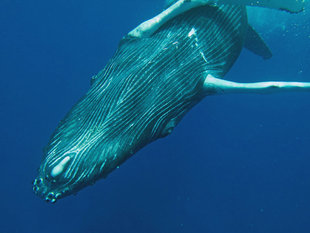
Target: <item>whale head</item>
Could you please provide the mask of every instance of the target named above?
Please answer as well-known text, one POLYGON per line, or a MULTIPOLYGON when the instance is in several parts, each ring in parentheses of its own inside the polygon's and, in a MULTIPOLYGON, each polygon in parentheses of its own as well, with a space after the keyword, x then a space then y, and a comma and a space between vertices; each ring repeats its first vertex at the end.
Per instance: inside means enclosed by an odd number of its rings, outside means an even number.
POLYGON ((59 124, 44 151, 44 155, 36 178, 33 183, 33 189, 36 194, 45 200, 52 203, 61 198, 76 193, 86 186, 92 185, 99 179, 105 177, 131 155, 135 152, 139 144, 136 140, 135 134, 134 123, 125 123, 119 119, 116 114, 107 115, 106 113, 111 110, 111 106, 103 103, 89 100, 94 98, 92 89, 79 101, 59 124), (104 112, 99 111, 101 108, 104 112))
MULTIPOLYGON (((93 183, 107 172, 112 167, 106 167, 108 159, 104 157, 102 162, 99 157, 97 162, 91 159, 92 155, 97 156, 89 151, 78 150, 74 152, 70 151, 58 154, 51 152, 49 152, 41 164, 37 177, 33 183, 33 189, 36 194, 48 202, 54 203, 59 199, 66 196, 77 193, 82 188, 93 183)), ((110 166, 113 166, 113 161, 110 161, 110 166)))
MULTIPOLYGON (((65 131, 59 130, 60 126, 52 138, 47 148, 47 151, 40 166, 38 174, 33 183, 33 189, 36 194, 48 202, 54 203, 57 200, 63 197, 76 193, 83 188, 94 183, 98 179, 106 177, 111 171, 119 166, 133 151, 130 146, 124 146, 121 142, 117 143, 113 140, 104 140, 107 138, 102 136, 100 131, 92 130, 90 128, 91 136, 88 131, 73 140, 72 139, 66 130, 65 131)), ((74 135, 78 135, 78 126, 74 131, 74 135)), ((118 141, 118 137, 114 139, 118 141)))

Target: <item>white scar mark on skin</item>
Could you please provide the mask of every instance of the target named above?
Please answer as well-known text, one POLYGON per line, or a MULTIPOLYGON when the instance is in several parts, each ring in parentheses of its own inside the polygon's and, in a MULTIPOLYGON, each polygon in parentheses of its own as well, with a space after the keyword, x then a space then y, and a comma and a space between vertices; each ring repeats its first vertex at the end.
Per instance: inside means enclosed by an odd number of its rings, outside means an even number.
POLYGON ((66 165, 70 160, 71 158, 70 156, 66 156, 60 163, 53 168, 51 172, 51 176, 55 178, 56 177, 58 176, 63 172, 66 165))

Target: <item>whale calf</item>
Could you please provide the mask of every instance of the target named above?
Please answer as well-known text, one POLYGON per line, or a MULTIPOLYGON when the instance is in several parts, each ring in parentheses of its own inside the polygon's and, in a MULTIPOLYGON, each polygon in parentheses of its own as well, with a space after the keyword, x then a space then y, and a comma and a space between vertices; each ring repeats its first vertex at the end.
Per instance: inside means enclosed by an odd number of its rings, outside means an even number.
MULTIPOLYGON (((270 58, 272 54, 259 35, 248 25, 246 7, 257 1, 236 1, 180 0, 178 1, 168 1, 168 7, 158 15, 144 22, 130 32, 120 41, 118 49, 103 70, 91 78, 91 87, 82 99, 77 102, 58 125, 46 147, 37 177, 32 184, 34 192, 47 201, 52 203, 61 198, 75 193, 98 180, 105 177, 143 147, 156 140, 170 134, 185 114, 202 99, 209 95, 231 93, 261 93, 281 91, 310 91, 310 83, 292 82, 278 82, 238 83, 223 79, 238 57, 244 46, 265 59, 270 58), (251 46, 250 39, 256 43, 255 49, 251 46)), ((297 13, 303 9, 302 2, 293 0, 277 1, 270 0, 260 6, 282 9, 297 13)))

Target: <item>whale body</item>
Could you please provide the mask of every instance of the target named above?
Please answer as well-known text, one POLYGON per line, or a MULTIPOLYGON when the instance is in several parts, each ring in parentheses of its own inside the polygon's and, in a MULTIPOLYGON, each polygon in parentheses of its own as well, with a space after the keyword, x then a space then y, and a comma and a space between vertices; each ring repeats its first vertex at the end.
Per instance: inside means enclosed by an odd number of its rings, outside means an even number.
POLYGON ((37 177, 34 182, 33 187, 36 194, 48 201, 54 202, 58 199, 77 192, 84 187, 92 184, 99 179, 105 177, 143 147, 158 139, 169 135, 185 114, 205 96, 212 93, 212 87, 208 93, 204 91, 205 80, 207 76, 222 78, 234 64, 247 40, 247 35, 249 31, 245 6, 239 5, 203 5, 185 11, 160 25, 154 32, 144 37, 136 37, 129 34, 122 39, 116 52, 104 69, 91 79, 91 88, 82 99, 76 103, 65 117, 59 124, 46 147, 37 177))

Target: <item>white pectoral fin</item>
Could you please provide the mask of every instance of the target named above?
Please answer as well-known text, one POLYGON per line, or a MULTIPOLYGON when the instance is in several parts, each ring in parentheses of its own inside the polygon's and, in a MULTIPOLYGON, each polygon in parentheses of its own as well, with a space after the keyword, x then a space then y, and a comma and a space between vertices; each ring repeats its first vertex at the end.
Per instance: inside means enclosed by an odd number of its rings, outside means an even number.
POLYGON ((206 4, 205 1, 201 0, 198 1, 194 0, 195 1, 189 0, 179 0, 168 8, 156 16, 142 23, 137 27, 128 33, 129 36, 131 36, 139 38, 147 37, 151 35, 157 30, 165 23, 176 16, 185 12, 195 7, 206 4))
POLYGON ((310 82, 284 82, 270 81, 266 82, 244 83, 239 83, 225 80, 216 78, 209 74, 206 78, 204 84, 204 91, 205 95, 219 94, 234 93, 253 93, 264 94, 280 92, 295 92, 297 91, 310 92, 310 82))

